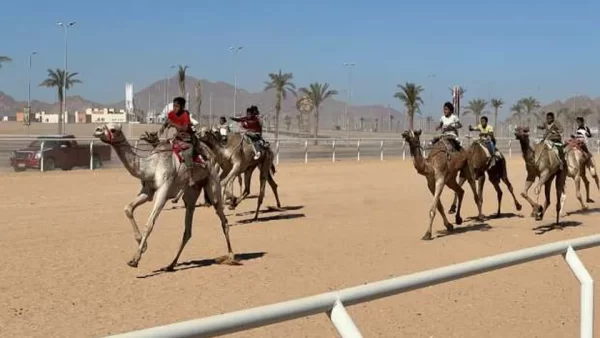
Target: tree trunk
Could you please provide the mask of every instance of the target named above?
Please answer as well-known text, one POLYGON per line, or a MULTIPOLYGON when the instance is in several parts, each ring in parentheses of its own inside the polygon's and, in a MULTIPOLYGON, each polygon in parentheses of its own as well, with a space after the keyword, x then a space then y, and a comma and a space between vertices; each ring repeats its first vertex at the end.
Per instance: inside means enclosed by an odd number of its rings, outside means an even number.
MULTIPOLYGON (((58 133, 59 135, 63 133, 63 121, 64 113, 63 106, 64 102, 63 87, 61 84, 58 89, 59 108, 58 111, 59 111, 58 118, 58 133)), ((66 111, 66 107, 64 107, 65 109, 66 111)))
POLYGON ((277 142, 279 138, 279 123, 281 107, 282 95, 282 93, 278 91, 277 94, 275 110, 276 115, 275 118, 275 141, 277 142))
POLYGON ((497 120, 498 112, 498 108, 494 108, 494 122, 493 124, 494 132, 496 132, 497 126, 497 120))
POLYGON ((185 93, 185 82, 183 81, 179 81, 179 95, 180 97, 184 97, 185 93))
POLYGON ((413 130, 414 128, 414 112, 412 109, 408 111, 408 118, 409 130, 413 130))
POLYGON ((315 108, 315 112, 314 131, 314 136, 315 140, 314 141, 314 145, 318 145, 318 140, 319 122, 319 108, 317 105, 315 108))

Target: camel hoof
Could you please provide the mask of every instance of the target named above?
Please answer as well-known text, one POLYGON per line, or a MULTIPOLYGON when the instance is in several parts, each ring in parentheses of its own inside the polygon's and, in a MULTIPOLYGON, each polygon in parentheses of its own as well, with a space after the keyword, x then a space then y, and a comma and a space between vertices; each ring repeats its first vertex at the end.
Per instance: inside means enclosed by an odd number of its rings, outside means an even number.
POLYGON ((452 205, 448 212, 449 214, 453 214, 456 213, 456 206, 453 205, 453 207, 452 205))
POLYGON ((425 240, 427 240, 428 241, 433 239, 431 234, 432 233, 428 232, 420 239, 425 240))
POLYGON ((242 265, 242 263, 234 258, 228 255, 224 255, 215 259, 215 262, 220 265, 236 265, 234 266, 242 265))
MULTIPOLYGON (((448 232, 452 232, 454 231, 454 227, 453 225, 449 223, 450 224, 446 224, 445 226, 448 232)), ((461 220, 462 222, 462 219, 461 220)))
POLYGON ((463 222, 463 221, 462 217, 458 216, 455 218, 455 222, 457 225, 461 225, 463 222))
POLYGON ((485 217, 482 215, 480 215, 475 219, 479 222, 483 222, 485 221, 485 217))
POLYGON ((177 199, 173 199, 171 200, 172 204, 177 204, 178 202, 178 200, 177 199))
POLYGON ((521 211, 522 209, 522 205, 520 204, 516 204, 516 209, 517 211, 521 211))
POLYGON ((589 198, 585 201, 588 203, 595 203, 595 201, 593 199, 589 198))
POLYGON ((128 261, 127 264, 129 266, 133 268, 137 268, 138 266, 138 262, 132 259, 133 260, 128 261))

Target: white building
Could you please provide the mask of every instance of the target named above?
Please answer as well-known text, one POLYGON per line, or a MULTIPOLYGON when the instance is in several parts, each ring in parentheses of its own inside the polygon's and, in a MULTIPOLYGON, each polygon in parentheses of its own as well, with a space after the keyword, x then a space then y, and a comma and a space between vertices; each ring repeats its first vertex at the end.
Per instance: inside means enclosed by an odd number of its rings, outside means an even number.
POLYGON ((128 121, 126 111, 123 109, 117 110, 110 108, 104 108, 100 109, 96 108, 92 109, 93 108, 87 108, 84 114, 92 116, 91 117, 90 123, 124 123, 128 121))

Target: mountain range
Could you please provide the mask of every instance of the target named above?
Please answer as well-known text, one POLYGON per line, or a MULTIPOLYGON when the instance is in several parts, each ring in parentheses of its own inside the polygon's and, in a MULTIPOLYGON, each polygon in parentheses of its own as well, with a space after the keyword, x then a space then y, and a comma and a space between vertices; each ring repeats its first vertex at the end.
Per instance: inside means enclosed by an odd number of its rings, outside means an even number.
MULTIPOLYGON (((195 91, 196 84, 200 82, 201 86, 202 100, 201 113, 206 116, 211 110, 214 116, 233 116, 233 100, 234 86, 224 82, 212 82, 187 76, 185 82, 186 90, 190 95, 188 110, 195 115, 197 98, 195 91)), ((167 87, 167 96, 170 100, 174 97, 179 95, 179 86, 176 76, 166 79, 162 79, 134 93, 134 102, 137 110, 148 112, 161 112, 165 104, 165 87, 167 87)), ((242 88, 237 88, 236 112, 244 112, 249 105, 257 105, 263 115, 274 112, 275 98, 275 92, 271 90, 256 93, 252 93, 242 88)), ((387 121, 392 114, 397 121, 404 117, 402 112, 380 105, 351 105, 348 110, 350 116, 356 119, 363 117, 367 120, 381 119, 387 121)), ((345 102, 340 100, 338 96, 327 100, 322 104, 320 112, 320 125, 331 126, 341 120, 344 114, 345 102)), ((120 109, 125 107, 125 101, 109 103, 100 103, 91 101, 79 96, 68 96, 67 101, 67 111, 83 110, 87 108, 111 108, 120 109)), ((17 111, 21 111, 26 105, 26 101, 19 101, 0 91, 0 115, 14 115, 17 111)), ((298 114, 296 107, 296 97, 288 94, 282 105, 281 119, 286 115, 293 117, 298 114)), ((58 112, 59 108, 59 103, 50 103, 34 100, 31 104, 32 111, 58 112)))

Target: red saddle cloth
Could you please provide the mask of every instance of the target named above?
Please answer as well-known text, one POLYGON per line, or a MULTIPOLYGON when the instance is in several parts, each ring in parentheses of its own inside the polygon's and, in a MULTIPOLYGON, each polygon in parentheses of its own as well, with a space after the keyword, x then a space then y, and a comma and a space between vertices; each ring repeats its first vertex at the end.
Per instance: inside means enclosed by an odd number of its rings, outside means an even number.
POLYGON ((582 139, 576 138, 569 138, 567 141, 567 145, 575 149, 577 149, 582 150, 585 145, 585 143, 582 139))
MULTIPOLYGON (((171 142, 172 148, 174 154, 177 158, 180 163, 184 163, 184 159, 182 157, 180 153, 190 148, 190 144, 180 141, 176 140, 172 140, 171 142)), ((193 162, 197 164, 203 164, 205 163, 203 159, 202 159, 200 155, 198 155, 193 157, 193 162)))

